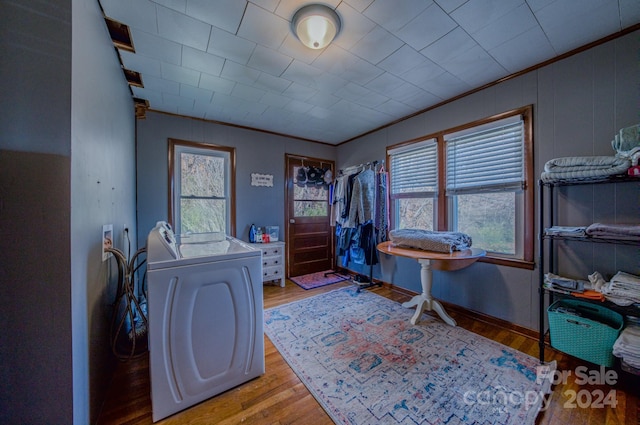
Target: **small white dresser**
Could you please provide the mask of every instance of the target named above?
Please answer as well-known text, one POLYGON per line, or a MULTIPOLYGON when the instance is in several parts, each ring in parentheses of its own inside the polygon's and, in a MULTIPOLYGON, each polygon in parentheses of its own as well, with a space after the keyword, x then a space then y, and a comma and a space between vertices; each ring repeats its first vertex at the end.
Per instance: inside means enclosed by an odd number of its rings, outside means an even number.
POLYGON ((284 264, 285 242, 271 242, 269 243, 255 243, 250 245, 262 250, 262 270, 263 282, 278 281, 281 287, 285 287, 285 271, 284 264))

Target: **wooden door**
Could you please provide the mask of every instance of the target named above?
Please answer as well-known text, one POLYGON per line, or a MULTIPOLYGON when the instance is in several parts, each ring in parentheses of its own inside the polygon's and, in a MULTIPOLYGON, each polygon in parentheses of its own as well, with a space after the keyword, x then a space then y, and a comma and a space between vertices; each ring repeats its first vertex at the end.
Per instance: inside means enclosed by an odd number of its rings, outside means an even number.
POLYGON ((287 277, 296 276, 333 269, 334 265, 334 229, 330 224, 329 185, 320 183, 313 171, 328 170, 333 174, 335 165, 333 161, 302 157, 286 154, 287 187, 286 200, 287 204, 285 222, 286 227, 287 277))

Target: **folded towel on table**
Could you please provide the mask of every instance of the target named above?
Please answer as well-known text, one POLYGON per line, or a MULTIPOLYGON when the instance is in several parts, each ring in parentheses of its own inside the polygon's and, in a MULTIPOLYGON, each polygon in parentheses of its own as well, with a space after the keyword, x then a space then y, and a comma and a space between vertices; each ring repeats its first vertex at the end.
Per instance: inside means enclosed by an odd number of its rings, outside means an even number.
POLYGON ((455 251, 461 251, 470 248, 472 244, 472 240, 469 235, 459 232, 442 232, 417 229, 397 229, 389 232, 389 238, 393 245, 402 247, 415 248, 428 251, 442 252, 449 253, 455 251))
POLYGON ((627 158, 621 158, 613 156, 580 156, 578 157, 567 157, 552 159, 545 164, 544 171, 541 175, 541 179, 545 182, 553 182, 565 180, 600 180, 610 176, 616 175, 625 174, 631 165, 631 160, 627 158))
POLYGON ((640 224, 612 224, 594 223, 587 227, 585 231, 588 236, 602 238, 610 238, 628 240, 640 240, 640 224))
POLYGON ((558 226, 553 226, 546 229, 545 232, 546 235, 560 236, 564 236, 583 237, 586 235, 586 227, 580 227, 558 226))

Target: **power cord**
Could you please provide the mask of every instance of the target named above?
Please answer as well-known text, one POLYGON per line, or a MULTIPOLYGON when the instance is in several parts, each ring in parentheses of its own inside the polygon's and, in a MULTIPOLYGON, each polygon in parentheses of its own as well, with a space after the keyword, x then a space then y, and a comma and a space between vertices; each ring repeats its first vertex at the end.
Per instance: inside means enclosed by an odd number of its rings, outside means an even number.
MULTIPOLYGON (((123 252, 115 248, 109 248, 105 251, 112 253, 118 265, 118 287, 113 309, 110 333, 111 346, 113 354, 120 360, 125 361, 144 354, 148 346, 147 336, 148 326, 146 307, 146 297, 137 297, 135 291, 135 277, 141 266, 145 263, 147 259, 139 260, 140 256, 146 252, 146 247, 138 249, 129 262, 123 252)), ((146 279, 146 271, 143 280, 143 285, 146 279)))

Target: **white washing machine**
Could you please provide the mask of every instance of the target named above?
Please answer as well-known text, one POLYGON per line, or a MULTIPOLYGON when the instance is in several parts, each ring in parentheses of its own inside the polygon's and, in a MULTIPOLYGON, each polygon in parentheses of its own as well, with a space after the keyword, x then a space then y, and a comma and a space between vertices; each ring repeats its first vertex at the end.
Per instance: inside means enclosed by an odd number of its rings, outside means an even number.
POLYGON ((265 370, 264 359, 262 278, 261 251, 237 239, 218 235, 193 235, 178 239, 166 223, 160 221, 149 234, 147 242, 148 315, 151 394, 153 422, 157 421, 263 374, 265 370))

